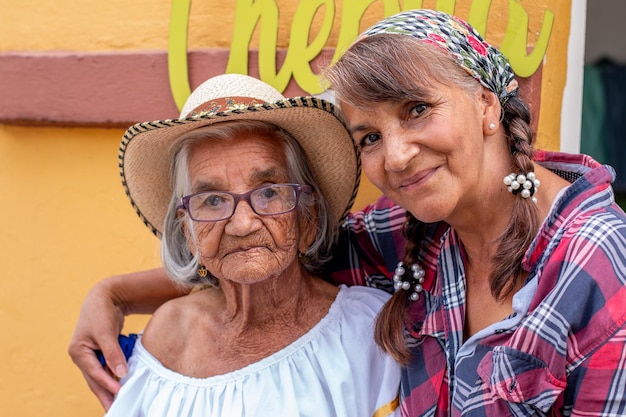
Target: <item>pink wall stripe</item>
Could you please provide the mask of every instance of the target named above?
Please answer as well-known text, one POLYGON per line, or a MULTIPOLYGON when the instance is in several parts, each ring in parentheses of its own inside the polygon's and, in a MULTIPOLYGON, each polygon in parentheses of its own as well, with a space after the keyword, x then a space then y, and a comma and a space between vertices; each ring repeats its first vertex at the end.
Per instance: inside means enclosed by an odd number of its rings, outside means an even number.
MULTIPOLYGON (((136 122, 179 117, 179 113, 170 92, 167 68, 167 51, 99 52, 55 52, 19 52, 0 53, 0 123, 11 124, 57 125, 64 126, 70 125, 112 127, 127 127, 136 122)), ((229 50, 221 49, 192 50, 189 54, 189 76, 192 89, 210 77, 224 72, 227 64, 229 50)), ((533 104, 533 115, 538 116, 541 86, 541 69, 532 78, 520 80, 522 95, 533 104)), ((285 97, 305 94, 292 79, 284 93, 285 97)), ((257 51, 251 51, 249 74, 258 77, 257 62, 257 51)), ((278 53, 278 69, 287 52, 281 49, 278 53)))

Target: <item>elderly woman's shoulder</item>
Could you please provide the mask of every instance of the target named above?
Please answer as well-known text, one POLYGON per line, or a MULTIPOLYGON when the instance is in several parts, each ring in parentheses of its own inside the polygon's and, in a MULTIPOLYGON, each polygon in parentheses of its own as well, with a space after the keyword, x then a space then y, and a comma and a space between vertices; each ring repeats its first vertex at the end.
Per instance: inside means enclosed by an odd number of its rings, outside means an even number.
POLYGON ((221 299, 219 289, 213 288, 208 288, 200 291, 192 291, 190 294, 169 300, 160 306, 153 314, 144 332, 144 339, 149 333, 153 337, 158 338, 175 336, 175 332, 188 332, 191 330, 185 328, 184 323, 198 323, 197 318, 210 316, 212 311, 219 311, 221 305, 220 301, 221 299))
POLYGON ((206 309, 211 310, 223 302, 222 291, 217 287, 200 287, 202 288, 193 289, 189 294, 169 300, 157 309, 153 315, 160 319, 167 319, 171 318, 180 319, 187 315, 195 316, 200 312, 208 313, 206 309))

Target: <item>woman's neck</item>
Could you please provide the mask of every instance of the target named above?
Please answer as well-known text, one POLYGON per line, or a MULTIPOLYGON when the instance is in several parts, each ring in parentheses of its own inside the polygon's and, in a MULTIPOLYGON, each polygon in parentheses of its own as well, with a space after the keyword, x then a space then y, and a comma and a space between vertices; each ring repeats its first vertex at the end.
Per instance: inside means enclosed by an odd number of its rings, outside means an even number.
POLYGON ((223 302, 220 317, 223 322, 233 329, 240 329, 241 333, 246 333, 251 329, 256 329, 275 324, 280 326, 291 325, 298 326, 309 320, 313 315, 310 310, 315 310, 319 306, 324 306, 325 312, 336 296, 337 288, 330 284, 298 267, 298 271, 291 273, 286 273, 278 277, 272 277, 260 282, 252 284, 245 284, 224 280, 220 280, 220 286, 223 296, 223 302))
MULTIPOLYGON (((515 198, 523 198, 519 196, 512 196, 503 184, 499 184, 492 189, 483 191, 479 198, 474 199, 471 203, 457 210, 461 214, 449 219, 448 223, 452 226, 463 245, 468 259, 472 262, 484 265, 488 265, 498 249, 502 235, 508 226, 512 213, 515 198)), ((535 163, 535 173, 541 184, 535 195, 537 201, 536 206, 538 210, 539 225, 545 220, 557 196, 561 190, 569 185, 567 181, 535 163)), ((535 235, 539 230, 532 230, 530 234, 535 235)))

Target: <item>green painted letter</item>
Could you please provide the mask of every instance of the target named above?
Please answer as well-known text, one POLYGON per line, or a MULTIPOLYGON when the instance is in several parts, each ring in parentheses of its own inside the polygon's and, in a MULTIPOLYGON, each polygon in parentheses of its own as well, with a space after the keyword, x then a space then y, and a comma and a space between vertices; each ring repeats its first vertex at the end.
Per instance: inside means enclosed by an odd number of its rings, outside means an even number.
POLYGON ((500 49, 508 58, 515 73, 521 77, 529 77, 539 68, 547 50, 548 43, 551 35, 551 31, 554 19, 554 14, 549 10, 545 10, 541 31, 536 43, 531 53, 527 54, 528 28, 528 15, 517 0, 509 0, 509 21, 503 42, 500 49))

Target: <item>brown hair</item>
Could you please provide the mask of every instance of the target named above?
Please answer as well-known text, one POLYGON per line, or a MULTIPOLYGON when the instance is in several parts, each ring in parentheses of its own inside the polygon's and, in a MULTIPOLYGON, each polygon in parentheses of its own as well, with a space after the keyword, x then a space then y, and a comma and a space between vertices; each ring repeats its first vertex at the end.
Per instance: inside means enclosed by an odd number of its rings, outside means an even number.
MULTIPOLYGON (((365 110, 371 103, 394 102, 423 97, 427 90, 424 86, 434 83, 457 87, 471 94, 484 87, 444 52, 411 37, 392 34, 381 34, 365 38, 352 45, 334 65, 326 69, 324 76, 330 83, 339 104, 344 103, 365 110)), ((509 224, 496 243, 498 247, 492 263, 493 268, 490 277, 491 292, 496 299, 502 299, 512 292, 524 273, 521 262, 539 226, 539 217, 535 204, 529 199, 516 197, 509 224)), ((407 321, 410 291, 398 291, 388 301, 378 316, 375 333, 376 342, 400 363, 407 364, 411 358, 411 353, 405 342, 405 329, 416 325, 407 321)), ((501 121, 506 131, 506 138, 513 162, 519 172, 526 173, 533 171, 533 138, 530 126, 530 112, 520 97, 514 96, 503 104, 501 121)), ((404 231, 407 241, 403 263, 410 265, 417 262, 425 240, 426 225, 408 213, 404 231)))

